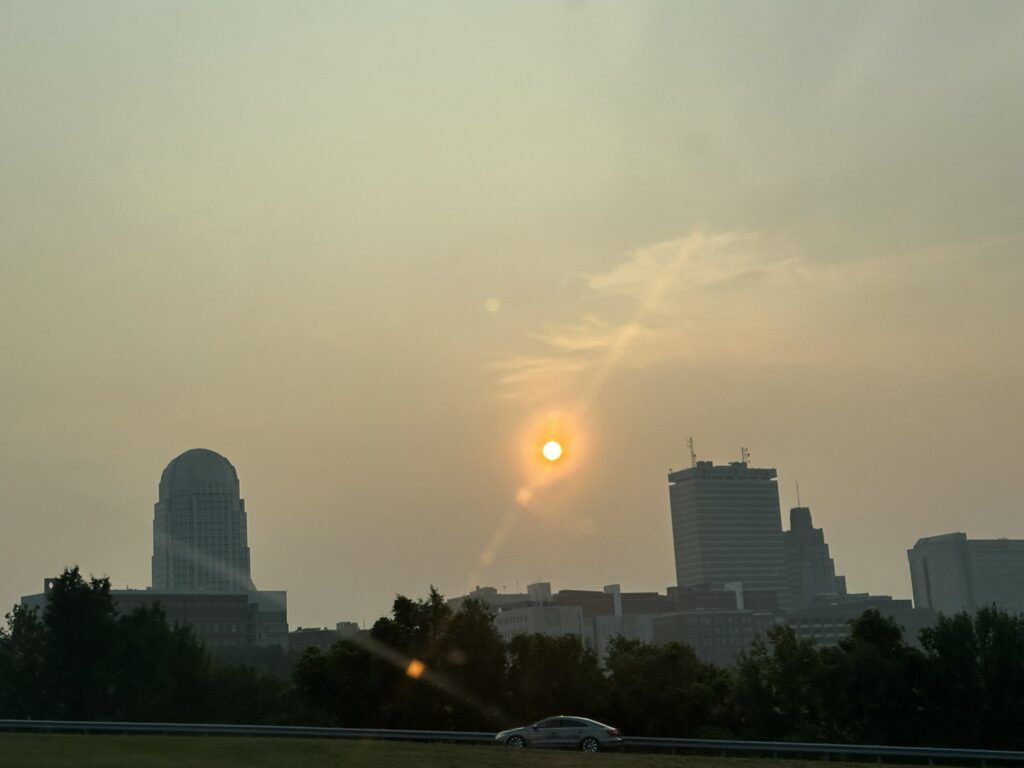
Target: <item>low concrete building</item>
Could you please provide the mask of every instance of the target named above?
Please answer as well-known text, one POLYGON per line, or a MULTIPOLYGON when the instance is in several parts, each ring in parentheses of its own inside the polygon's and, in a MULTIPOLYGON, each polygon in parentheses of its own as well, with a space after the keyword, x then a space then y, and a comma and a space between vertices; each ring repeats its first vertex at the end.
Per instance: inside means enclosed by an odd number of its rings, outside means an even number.
MULTIPOLYGON (((158 604, 162 607, 169 625, 190 625, 197 638, 212 650, 249 645, 263 647, 277 646, 288 651, 287 594, 283 591, 258 591, 245 593, 223 592, 174 592, 154 590, 112 589, 110 595, 119 614, 128 614, 140 607, 158 604)), ((56 579, 46 579, 43 593, 21 597, 21 604, 30 608, 36 608, 41 614, 45 609, 48 594, 56 579)))
POLYGON ((776 613, 748 610, 735 609, 731 610, 695 610, 683 611, 653 617, 653 638, 656 645, 678 642, 691 646, 700 660, 722 667, 733 666, 739 652, 749 649, 751 642, 759 635, 763 635, 772 627, 783 621, 776 613))
POLYGON ((306 628, 300 627, 289 634, 289 649, 294 653, 301 653, 310 648, 316 648, 322 651, 328 651, 340 638, 336 630, 328 628, 306 628))
POLYGON ((910 600, 895 599, 889 596, 855 594, 831 598, 820 596, 812 601, 808 607, 786 615, 786 623, 791 626, 798 638, 812 640, 818 646, 834 645, 849 636, 851 622, 868 610, 877 610, 884 618, 891 618, 904 629, 904 641, 916 647, 920 646, 919 636, 922 629, 933 625, 937 614, 931 610, 914 608, 910 600))
POLYGON ((495 609, 495 623, 500 636, 507 641, 518 635, 541 634, 552 636, 570 635, 578 637, 604 661, 612 638, 619 636, 648 643, 653 642, 652 614, 674 610, 675 599, 655 592, 622 592, 619 585, 609 585, 600 590, 563 590, 553 594, 549 582, 529 584, 526 593, 504 594, 491 587, 478 587, 467 595, 450 599, 447 604, 456 610, 469 598, 480 600, 495 609))
POLYGON ((478 586, 466 595, 449 598, 446 602, 452 611, 458 611, 465 602, 471 599, 482 603, 496 611, 502 607, 521 606, 528 605, 532 602, 529 595, 525 593, 499 593, 496 587, 478 586))
POLYGON ((571 635, 583 638, 585 633, 583 609, 579 606, 528 605, 500 610, 495 617, 495 624, 499 634, 507 642, 517 635, 532 634, 540 634, 552 636, 571 635))
POLYGON ((329 650, 335 643, 355 637, 360 631, 358 624, 354 622, 345 621, 337 623, 334 629, 326 628, 306 628, 300 627, 289 634, 289 649, 294 653, 301 653, 307 649, 313 647, 318 648, 323 651, 329 650))
POLYGON ((636 640, 646 644, 654 644, 654 615, 631 614, 630 615, 604 615, 594 616, 586 620, 588 635, 585 639, 588 646, 593 649, 602 663, 606 660, 612 639, 619 637, 629 640, 636 640))

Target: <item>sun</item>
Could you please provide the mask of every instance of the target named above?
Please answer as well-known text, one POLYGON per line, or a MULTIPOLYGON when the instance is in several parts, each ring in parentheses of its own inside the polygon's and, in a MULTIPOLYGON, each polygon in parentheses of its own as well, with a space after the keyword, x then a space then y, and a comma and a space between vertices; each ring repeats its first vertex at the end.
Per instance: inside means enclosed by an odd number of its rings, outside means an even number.
POLYGON ((563 450, 562 446, 557 441, 551 440, 544 444, 542 451, 543 456, 549 461, 553 462, 558 460, 562 456, 563 450))

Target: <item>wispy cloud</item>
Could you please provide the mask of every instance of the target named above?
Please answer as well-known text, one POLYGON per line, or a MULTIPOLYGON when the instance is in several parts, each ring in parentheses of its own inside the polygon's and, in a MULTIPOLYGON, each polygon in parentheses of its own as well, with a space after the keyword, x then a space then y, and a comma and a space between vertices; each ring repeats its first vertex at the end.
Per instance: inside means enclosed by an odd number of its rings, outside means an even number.
POLYGON ((548 328, 530 335, 542 347, 533 354, 514 356, 498 363, 499 383, 506 396, 532 401, 548 399, 560 392, 575 392, 586 400, 594 395, 614 368, 620 364, 643 365, 680 355, 681 350, 669 344, 669 335, 689 326, 687 295, 697 291, 720 290, 734 284, 762 280, 789 267, 787 260, 766 258, 753 252, 751 238, 736 234, 693 234, 688 237, 633 250, 613 269, 580 277, 584 285, 583 310, 580 320, 548 328))
POLYGON ((529 353, 511 356, 497 364, 499 387, 505 396, 532 402, 571 399, 586 406, 616 367, 644 368, 669 362, 826 365, 906 365, 940 356, 952 344, 969 358, 985 354, 979 329, 955 321, 954 314, 967 293, 996 289, 1001 278, 977 269, 977 259, 984 257, 994 245, 985 241, 941 252, 913 253, 842 262, 812 259, 772 242, 746 233, 697 234, 633 250, 608 271, 578 276, 583 288, 578 319, 528 334, 536 346, 529 353))

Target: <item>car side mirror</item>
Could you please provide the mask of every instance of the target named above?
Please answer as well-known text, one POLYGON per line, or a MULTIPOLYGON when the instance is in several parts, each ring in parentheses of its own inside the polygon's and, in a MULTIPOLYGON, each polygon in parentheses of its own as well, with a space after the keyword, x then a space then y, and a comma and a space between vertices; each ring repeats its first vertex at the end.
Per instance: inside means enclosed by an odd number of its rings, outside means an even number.
POLYGON ((539 726, 538 724, 533 724, 535 725, 531 726, 531 729, 535 731, 538 730, 539 726))

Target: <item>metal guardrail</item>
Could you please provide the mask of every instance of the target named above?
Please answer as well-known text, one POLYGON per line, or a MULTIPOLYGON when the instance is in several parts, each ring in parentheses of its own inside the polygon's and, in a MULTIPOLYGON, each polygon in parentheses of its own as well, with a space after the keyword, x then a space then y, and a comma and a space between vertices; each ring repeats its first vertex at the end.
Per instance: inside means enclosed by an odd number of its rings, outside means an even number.
MULTIPOLYGON (((417 742, 491 744, 496 734, 489 732, 371 729, 298 726, 120 722, 0 719, 0 731, 171 735, 216 735, 350 739, 417 742)), ((869 758, 881 763, 883 758, 924 759, 930 764, 936 760, 958 763, 1024 763, 1024 752, 1017 751, 849 744, 640 737, 623 738, 623 747, 629 751, 648 752, 687 752, 773 756, 812 755, 828 759, 869 758)))
POLYGON ((752 753, 760 755, 787 756, 801 754, 821 756, 827 759, 836 758, 869 757, 881 762, 882 758, 924 758, 931 764, 935 759, 953 762, 1003 762, 1024 763, 1024 752, 1018 751, 875 745, 798 742, 783 742, 636 737, 624 737, 624 746, 646 750, 655 749, 698 752, 752 753))
POLYGON ((42 720, 7 720, 0 720, 0 731, 30 731, 52 733, 101 733, 167 735, 173 734, 188 735, 223 735, 273 737, 296 737, 433 742, 491 743, 496 735, 492 732, 472 732, 339 728, 300 726, 123 722, 42 720))

